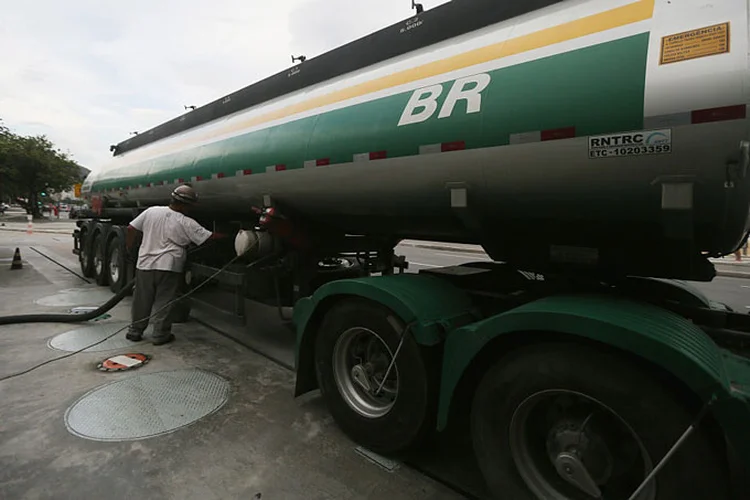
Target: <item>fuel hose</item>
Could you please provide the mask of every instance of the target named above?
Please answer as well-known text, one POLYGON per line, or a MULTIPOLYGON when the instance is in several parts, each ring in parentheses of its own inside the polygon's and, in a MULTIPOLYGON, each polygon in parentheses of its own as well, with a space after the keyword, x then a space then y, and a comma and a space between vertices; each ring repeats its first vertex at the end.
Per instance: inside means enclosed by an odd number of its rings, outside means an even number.
MULTIPOLYGON (((85 322, 97 318, 111 309, 124 299, 135 285, 135 278, 128 283, 116 294, 104 304, 96 309, 83 314, 68 313, 70 314, 28 314, 0 317, 0 326, 12 324, 33 323, 70 323, 85 322)), ((50 258, 33 248, 31 249, 48 259, 50 258)), ((70 269, 66 268, 54 260, 52 261, 72 272, 70 269)), ((188 251, 189 254, 198 249, 188 251)))
POLYGON ((26 323, 71 323, 88 321, 104 314, 118 304, 128 294, 135 284, 135 279, 133 279, 103 305, 92 311, 82 314, 76 314, 72 313, 66 314, 31 314, 8 316, 0 317, 0 325, 4 325, 26 323))
MULTIPOLYGON (((110 310, 125 298, 135 284, 135 277, 117 293, 104 304, 96 309, 83 314, 67 313, 69 314, 31 314, 8 316, 0 317, 0 326, 3 325, 27 323, 72 323, 85 322, 100 316, 110 310)), ((243 255, 237 255, 209 278, 206 282, 211 280, 226 269, 243 255)), ((274 253, 258 259, 246 266, 247 270, 278 255, 274 253)), ((194 289, 190 291, 184 296, 179 299, 183 299, 191 295, 205 284, 205 282, 194 289)), ((248 252, 257 245, 257 241, 244 251, 243 254, 248 252)))

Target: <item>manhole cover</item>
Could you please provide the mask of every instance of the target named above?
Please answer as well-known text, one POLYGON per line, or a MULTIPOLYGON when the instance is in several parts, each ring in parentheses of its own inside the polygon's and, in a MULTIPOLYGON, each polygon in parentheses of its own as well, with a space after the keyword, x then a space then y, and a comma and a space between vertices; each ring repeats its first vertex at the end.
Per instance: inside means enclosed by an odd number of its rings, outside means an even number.
POLYGON ((127 353, 108 358, 98 364, 97 367, 100 371, 111 372, 124 371, 138 368, 147 363, 152 358, 148 355, 139 353, 127 353))
POLYGON ((38 299, 34 302, 39 305, 57 307, 70 307, 77 306, 84 304, 98 303, 103 304, 114 295, 108 289, 104 289, 100 287, 93 287, 91 288, 78 288, 62 290, 56 294, 38 299))
POLYGON ((58 335, 51 339, 48 344, 51 348, 62 351, 73 352, 85 349, 85 352, 95 352, 127 348, 137 345, 137 343, 129 341, 125 337, 127 330, 128 322, 111 322, 109 323, 96 323, 84 326, 58 335), (112 337, 96 345, 93 345, 118 331, 121 330, 112 337), (87 348, 85 347, 92 345, 92 347, 87 348))
POLYGON ((87 393, 65 412, 65 425, 71 433, 82 438, 100 441, 127 441, 154 437, 175 431, 217 411, 228 401, 230 385, 226 380, 212 373, 192 369, 137 375, 102 386, 87 393))

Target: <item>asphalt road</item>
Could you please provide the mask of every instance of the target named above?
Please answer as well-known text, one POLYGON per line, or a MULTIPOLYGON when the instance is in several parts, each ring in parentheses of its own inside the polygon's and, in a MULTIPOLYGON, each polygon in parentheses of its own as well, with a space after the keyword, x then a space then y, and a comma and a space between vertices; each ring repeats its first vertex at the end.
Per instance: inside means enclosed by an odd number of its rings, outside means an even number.
MULTIPOLYGON (((711 282, 706 283, 700 282, 690 282, 711 299, 715 301, 724 303, 740 312, 746 311, 750 312, 750 279, 723 277, 717 277, 711 282)), ((410 264, 409 271, 415 272, 421 269, 457 265, 462 263, 483 260, 489 260, 489 258, 479 254, 461 253, 420 248, 402 245, 398 247, 397 254, 406 256, 410 264)))

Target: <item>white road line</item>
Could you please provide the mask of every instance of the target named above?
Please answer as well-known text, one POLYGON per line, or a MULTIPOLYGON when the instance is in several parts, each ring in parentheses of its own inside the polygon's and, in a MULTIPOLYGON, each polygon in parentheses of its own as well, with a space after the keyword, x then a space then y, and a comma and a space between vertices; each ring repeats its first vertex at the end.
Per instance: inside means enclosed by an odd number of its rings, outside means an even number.
POLYGON ((422 267, 427 267, 432 268, 443 267, 441 266, 435 265, 417 262, 411 261, 409 261, 409 263, 414 265, 422 267))

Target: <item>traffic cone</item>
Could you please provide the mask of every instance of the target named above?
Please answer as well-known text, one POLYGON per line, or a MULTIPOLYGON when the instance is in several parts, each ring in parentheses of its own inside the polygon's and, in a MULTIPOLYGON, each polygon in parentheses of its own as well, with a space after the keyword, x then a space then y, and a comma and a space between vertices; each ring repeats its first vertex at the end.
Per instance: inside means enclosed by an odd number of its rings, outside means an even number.
POLYGON ((12 262, 11 269, 12 270, 22 269, 22 261, 19 248, 16 248, 15 251, 12 262))

